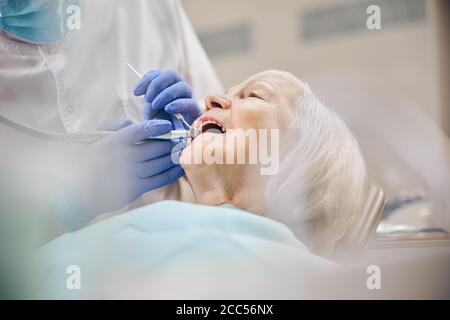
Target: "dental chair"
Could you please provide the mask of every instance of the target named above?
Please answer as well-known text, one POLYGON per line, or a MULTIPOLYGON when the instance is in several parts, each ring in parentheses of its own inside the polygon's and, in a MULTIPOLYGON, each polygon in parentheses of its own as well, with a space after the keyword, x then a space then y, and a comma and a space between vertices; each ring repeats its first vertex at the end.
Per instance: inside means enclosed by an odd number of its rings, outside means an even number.
POLYGON ((371 183, 368 188, 366 200, 362 215, 359 216, 350 227, 339 241, 331 257, 334 260, 341 261, 352 260, 363 255, 367 248, 368 244, 375 232, 383 214, 386 202, 384 192, 380 187, 373 183, 371 183))

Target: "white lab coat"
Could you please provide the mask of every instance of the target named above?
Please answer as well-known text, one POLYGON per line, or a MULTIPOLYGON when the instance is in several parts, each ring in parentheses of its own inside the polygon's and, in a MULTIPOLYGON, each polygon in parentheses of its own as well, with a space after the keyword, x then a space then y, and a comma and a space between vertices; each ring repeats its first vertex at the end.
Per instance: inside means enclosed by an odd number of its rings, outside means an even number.
MULTIPOLYGON (((223 89, 178 0, 96 0, 92 1, 81 1, 81 29, 69 31, 65 38, 56 44, 39 46, 18 42, 0 33, 0 114, 35 128, 58 132, 94 131, 107 118, 129 118, 140 121, 143 100, 133 96, 133 87, 138 79, 125 67, 128 61, 143 73, 153 69, 174 69, 189 82, 197 99, 202 100, 207 93, 223 89)), ((52 175, 57 175, 58 170, 67 170, 67 164, 78 151, 77 147, 48 142, 24 135, 0 124, 0 137, 1 149, 5 151, 0 160, 0 171, 25 176, 24 181, 33 185, 41 191, 51 185, 52 175)), ((164 193, 160 192, 157 198, 164 198, 164 193)))

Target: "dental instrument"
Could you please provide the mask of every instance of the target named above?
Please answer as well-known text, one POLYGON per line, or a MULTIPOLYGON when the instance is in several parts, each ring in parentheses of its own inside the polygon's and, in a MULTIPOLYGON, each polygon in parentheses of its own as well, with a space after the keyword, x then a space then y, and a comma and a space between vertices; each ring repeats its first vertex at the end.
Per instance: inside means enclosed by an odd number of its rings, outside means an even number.
MULTIPOLYGON (((144 76, 135 68, 129 63, 128 62, 126 63, 130 70, 140 79, 144 76)), ((183 123, 187 128, 191 128, 191 127, 180 113, 175 113, 174 116, 179 120, 183 122, 183 123)))
POLYGON ((173 130, 165 134, 147 138, 141 141, 143 142, 151 140, 171 140, 188 139, 186 138, 192 139, 199 135, 200 134, 200 130, 195 128, 191 128, 190 130, 173 130))

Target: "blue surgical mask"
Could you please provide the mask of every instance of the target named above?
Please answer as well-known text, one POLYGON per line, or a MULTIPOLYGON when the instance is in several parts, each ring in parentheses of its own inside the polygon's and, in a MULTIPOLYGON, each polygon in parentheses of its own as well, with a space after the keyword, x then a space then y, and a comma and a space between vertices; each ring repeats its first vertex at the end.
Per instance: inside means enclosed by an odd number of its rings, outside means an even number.
POLYGON ((67 30, 66 20, 67 16, 66 10, 69 5, 78 4, 78 0, 0 0, 0 29, 4 30, 13 37, 30 43, 39 44, 46 44, 55 42, 63 38, 67 30))

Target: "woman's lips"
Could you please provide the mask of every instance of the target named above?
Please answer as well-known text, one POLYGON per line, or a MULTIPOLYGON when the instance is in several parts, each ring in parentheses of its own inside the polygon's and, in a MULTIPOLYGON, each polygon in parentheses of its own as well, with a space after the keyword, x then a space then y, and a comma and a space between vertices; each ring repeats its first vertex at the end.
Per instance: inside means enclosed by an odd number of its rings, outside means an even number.
POLYGON ((210 115, 205 114, 200 117, 194 122, 193 126, 198 129, 203 133, 209 130, 214 130, 219 132, 216 133, 225 133, 226 131, 226 127, 216 118, 210 115))

